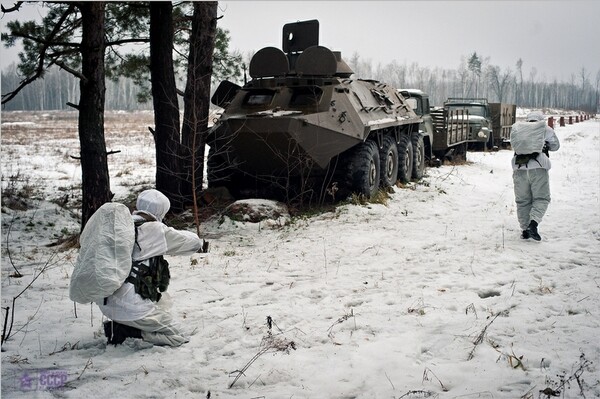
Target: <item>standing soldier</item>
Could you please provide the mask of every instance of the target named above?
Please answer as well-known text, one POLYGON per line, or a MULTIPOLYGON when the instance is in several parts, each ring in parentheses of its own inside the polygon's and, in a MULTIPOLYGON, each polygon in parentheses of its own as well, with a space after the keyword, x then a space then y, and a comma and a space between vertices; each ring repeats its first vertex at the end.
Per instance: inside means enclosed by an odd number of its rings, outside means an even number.
POLYGON ((526 239, 532 238, 537 241, 541 240, 538 230, 538 226, 541 222, 551 200, 549 182, 549 170, 552 166, 547 152, 559 150, 560 143, 553 129, 546 125, 543 113, 536 111, 528 114, 525 122, 518 122, 513 125, 511 132, 511 144, 515 152, 512 162, 514 190, 517 209, 517 216, 522 231, 521 238, 526 239))

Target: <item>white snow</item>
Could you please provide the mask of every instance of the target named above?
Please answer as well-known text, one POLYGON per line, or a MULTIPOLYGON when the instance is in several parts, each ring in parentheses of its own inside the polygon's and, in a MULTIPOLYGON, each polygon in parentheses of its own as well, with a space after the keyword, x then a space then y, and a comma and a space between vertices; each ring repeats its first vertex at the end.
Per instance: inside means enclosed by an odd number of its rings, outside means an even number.
MULTIPOLYGON (((74 307, 68 296, 68 285, 77 251, 59 252, 46 246, 63 229, 78 231, 78 219, 48 201, 37 200, 38 208, 19 212, 2 207, 2 317, 8 307, 15 309, 11 338, 2 346, 2 398, 130 398, 134 397, 231 398, 545 398, 544 389, 560 390, 560 398, 600 398, 600 119, 555 128, 562 148, 551 156, 552 203, 540 227, 541 243, 520 239, 513 194, 509 151, 468 153, 469 164, 427 169, 424 180, 395 190, 387 204, 343 205, 333 212, 293 220, 289 225, 237 222, 216 217, 200 226, 204 237, 210 241, 210 253, 186 258, 169 256, 172 278, 167 299, 182 327, 192 333, 190 342, 179 348, 158 347, 130 338, 121 346, 107 346, 102 331, 102 316, 96 305, 74 307), (64 386, 51 391, 42 389, 50 380, 64 386), (12 278, 13 264, 25 275, 21 278, 12 278), (44 266, 46 270, 26 289, 44 266)), ((74 143, 65 141, 61 151, 46 152, 44 168, 37 159, 20 158, 21 170, 14 164, 25 144, 8 144, 2 138, 2 190, 6 190, 17 172, 40 184, 48 200, 63 195, 57 187, 74 183, 74 161, 63 155, 74 143)), ((144 144, 130 137, 129 151, 112 156, 128 173, 111 181, 118 201, 151 182, 153 171, 152 149, 145 135, 144 144)))
POLYGON ((379 127, 387 125, 390 125, 398 121, 400 121, 405 120, 409 118, 409 116, 398 116, 394 117, 384 118, 376 120, 371 120, 367 121, 367 125, 373 127, 379 127))

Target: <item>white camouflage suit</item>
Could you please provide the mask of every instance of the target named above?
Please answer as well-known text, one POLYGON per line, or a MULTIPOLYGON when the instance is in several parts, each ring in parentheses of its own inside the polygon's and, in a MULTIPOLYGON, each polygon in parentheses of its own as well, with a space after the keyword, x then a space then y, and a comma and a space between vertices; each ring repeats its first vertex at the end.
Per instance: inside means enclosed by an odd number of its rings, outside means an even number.
MULTIPOLYGON (((514 155, 512 160, 514 191, 517 208, 517 213, 518 221, 522 230, 526 230, 532 220, 539 224, 545 214, 551 200, 549 182, 549 171, 551 167, 551 163, 549 158, 545 153, 540 153, 537 159, 531 159, 526 165, 518 166, 515 161, 516 157, 514 155)), ((559 149, 560 145, 559 141, 553 129, 546 125, 545 142, 550 151, 555 151, 559 149)), ((528 114, 526 119, 529 123, 544 120, 544 115, 538 111, 528 114)))
MULTIPOLYGON (((158 303, 148 299, 144 299, 136 293, 133 283, 125 282, 119 289, 106 299, 104 303, 97 302, 103 314, 108 318, 118 323, 140 329, 143 340, 159 345, 178 346, 189 341, 174 325, 172 317, 167 308, 166 292, 158 303)), ((133 214, 134 221, 141 219, 149 219, 141 216, 143 214, 155 220, 146 222, 137 228, 137 242, 134 246, 132 257, 134 261, 147 260, 155 256, 164 255, 190 255, 198 251, 202 244, 198 236, 192 232, 177 230, 163 224, 162 220, 170 208, 170 203, 167 197, 157 190, 147 190, 138 195, 136 209, 133 214)))

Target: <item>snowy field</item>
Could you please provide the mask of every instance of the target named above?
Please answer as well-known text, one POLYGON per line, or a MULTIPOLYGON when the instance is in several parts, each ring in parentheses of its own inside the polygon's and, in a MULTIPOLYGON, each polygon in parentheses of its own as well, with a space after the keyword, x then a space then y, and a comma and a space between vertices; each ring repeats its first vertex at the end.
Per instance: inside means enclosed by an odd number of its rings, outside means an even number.
MULTIPOLYGON (((511 151, 468 153, 468 164, 427 169, 423 181, 395 189, 387 204, 347 205, 312 217, 296 218, 283 227, 275 223, 241 223, 215 217, 200 227, 211 244, 210 254, 170 258, 172 279, 169 289, 172 310, 191 340, 180 348, 158 347, 130 338, 121 346, 107 346, 102 331, 102 316, 97 306, 76 306, 68 299, 68 285, 77 251, 61 251, 45 245, 79 229, 77 216, 56 204, 76 205, 79 180, 76 131, 58 126, 54 135, 45 135, 36 127, 49 117, 28 118, 29 134, 9 134, 19 124, 14 113, 2 113, 2 320, 14 310, 11 335, 2 347, 2 398, 396 398, 600 398, 600 119, 555 128, 562 148, 551 155, 551 205, 540 227, 541 242, 520 239, 512 188, 511 151), (9 190, 29 198, 22 210, 9 209, 4 198, 9 190)), ((152 125, 150 120, 107 133, 108 149, 123 151, 111 156, 111 181, 116 200, 123 201, 153 183, 153 142, 145 126, 152 125)))

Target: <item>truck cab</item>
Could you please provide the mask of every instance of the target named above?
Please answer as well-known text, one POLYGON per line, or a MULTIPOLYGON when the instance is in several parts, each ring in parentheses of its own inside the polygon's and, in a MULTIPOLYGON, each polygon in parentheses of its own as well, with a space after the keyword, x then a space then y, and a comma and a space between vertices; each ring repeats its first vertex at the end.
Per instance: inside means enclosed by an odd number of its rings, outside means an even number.
POLYGON ((432 137, 434 129, 430 112, 430 103, 428 94, 418 89, 400 89, 399 92, 407 101, 415 113, 423 119, 423 120, 419 127, 421 132, 426 135, 432 137))
POLYGON ((483 147, 487 145, 491 147, 493 142, 492 116, 488 102, 486 98, 450 98, 444 103, 444 107, 449 111, 462 111, 468 114, 469 133, 468 138, 468 142, 479 144, 483 147))
POLYGON ((433 147, 435 130, 432 117, 430 113, 430 108, 429 95, 421 90, 415 89, 398 89, 399 93, 404 97, 409 105, 418 116, 421 117, 422 121, 419 125, 419 132, 423 139, 425 150, 425 158, 429 160, 429 163, 433 163, 433 147))

